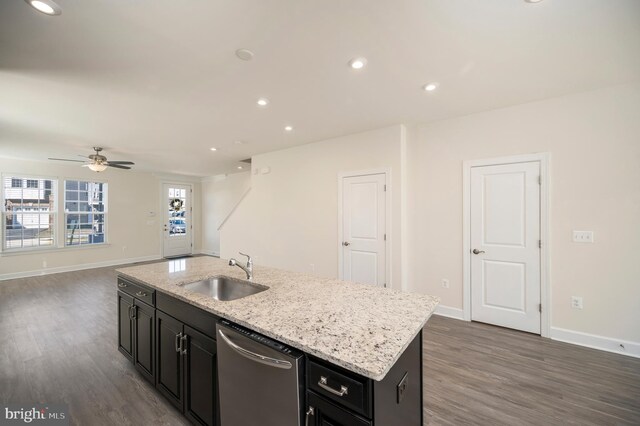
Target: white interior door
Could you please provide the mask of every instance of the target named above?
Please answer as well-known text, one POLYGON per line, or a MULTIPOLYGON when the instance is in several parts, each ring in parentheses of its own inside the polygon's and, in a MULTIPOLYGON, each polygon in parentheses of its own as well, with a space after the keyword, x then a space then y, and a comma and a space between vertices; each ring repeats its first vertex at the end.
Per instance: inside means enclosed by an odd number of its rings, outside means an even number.
POLYGON ((342 239, 341 243, 342 267, 341 277, 346 280, 379 286, 386 286, 386 243, 385 239, 386 225, 386 206, 385 193, 386 175, 382 173, 373 175, 342 177, 342 239))
POLYGON ((471 168, 471 316, 474 320, 539 334, 541 327, 540 319, 541 281, 540 258, 540 162, 532 162, 476 167, 471 168))
POLYGON ((163 238, 163 257, 171 257, 192 254, 191 194, 191 189, 190 185, 163 183, 163 190, 164 198, 162 203, 164 211, 163 238))

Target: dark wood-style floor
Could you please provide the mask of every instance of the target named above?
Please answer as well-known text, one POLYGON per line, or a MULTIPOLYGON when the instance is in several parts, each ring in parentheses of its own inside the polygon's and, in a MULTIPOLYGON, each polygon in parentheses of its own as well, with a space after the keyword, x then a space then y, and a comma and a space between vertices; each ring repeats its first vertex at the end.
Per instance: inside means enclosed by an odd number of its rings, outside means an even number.
MULTIPOLYGON (((560 343, 523 333, 476 323, 470 323, 433 316, 425 330, 425 424, 442 425, 475 424, 479 425, 562 424, 591 425, 640 424, 640 360, 560 343)), ((0 282, 0 405, 10 403, 65 403, 69 406, 72 425, 182 425, 188 422, 145 381, 116 349, 115 267, 97 269, 0 282)))

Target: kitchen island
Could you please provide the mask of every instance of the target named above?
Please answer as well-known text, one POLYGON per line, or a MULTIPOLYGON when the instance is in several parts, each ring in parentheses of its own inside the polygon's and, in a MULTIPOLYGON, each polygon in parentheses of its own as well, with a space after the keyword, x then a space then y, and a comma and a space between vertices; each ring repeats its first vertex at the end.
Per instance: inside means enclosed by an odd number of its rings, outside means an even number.
POLYGON ((394 419, 406 418, 412 424, 422 424, 422 329, 438 304, 437 298, 270 268, 255 266, 253 283, 266 287, 265 291, 232 301, 222 301, 188 290, 184 285, 216 276, 246 280, 244 272, 217 258, 195 257, 118 269, 119 349, 134 362, 139 371, 195 423, 227 425, 220 421, 217 372, 213 371, 211 381, 203 381, 200 372, 194 379, 196 386, 186 378, 199 361, 205 371, 226 368, 216 364, 216 339, 220 340, 216 330, 222 319, 240 330, 277 347, 282 346, 284 353, 300 353, 300 387, 298 409, 301 424, 305 419, 317 425, 330 420, 337 424, 357 424, 394 425, 394 419), (182 362, 179 356, 189 354, 189 346, 197 357, 182 362), (188 407, 190 390, 197 407, 188 407))

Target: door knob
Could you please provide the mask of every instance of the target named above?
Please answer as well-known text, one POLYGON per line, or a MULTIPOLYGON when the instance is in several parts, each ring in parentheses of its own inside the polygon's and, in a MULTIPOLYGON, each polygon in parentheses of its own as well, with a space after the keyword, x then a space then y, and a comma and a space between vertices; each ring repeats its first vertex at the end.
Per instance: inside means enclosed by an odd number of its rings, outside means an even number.
POLYGON ((344 246, 349 246, 350 244, 349 242, 345 241, 341 244, 344 246))
POLYGON ((481 254, 486 252, 481 250, 475 249, 473 249, 472 253, 477 255, 480 254, 481 254))

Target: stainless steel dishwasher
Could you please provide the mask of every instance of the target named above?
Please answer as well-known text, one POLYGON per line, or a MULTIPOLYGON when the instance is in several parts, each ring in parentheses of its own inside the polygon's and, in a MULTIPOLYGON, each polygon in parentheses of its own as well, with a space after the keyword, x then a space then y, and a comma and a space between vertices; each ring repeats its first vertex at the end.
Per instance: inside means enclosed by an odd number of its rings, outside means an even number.
POLYGON ((220 413, 221 426, 298 426, 302 425, 303 389, 303 353, 264 336, 222 319, 217 325, 217 346, 220 413))

